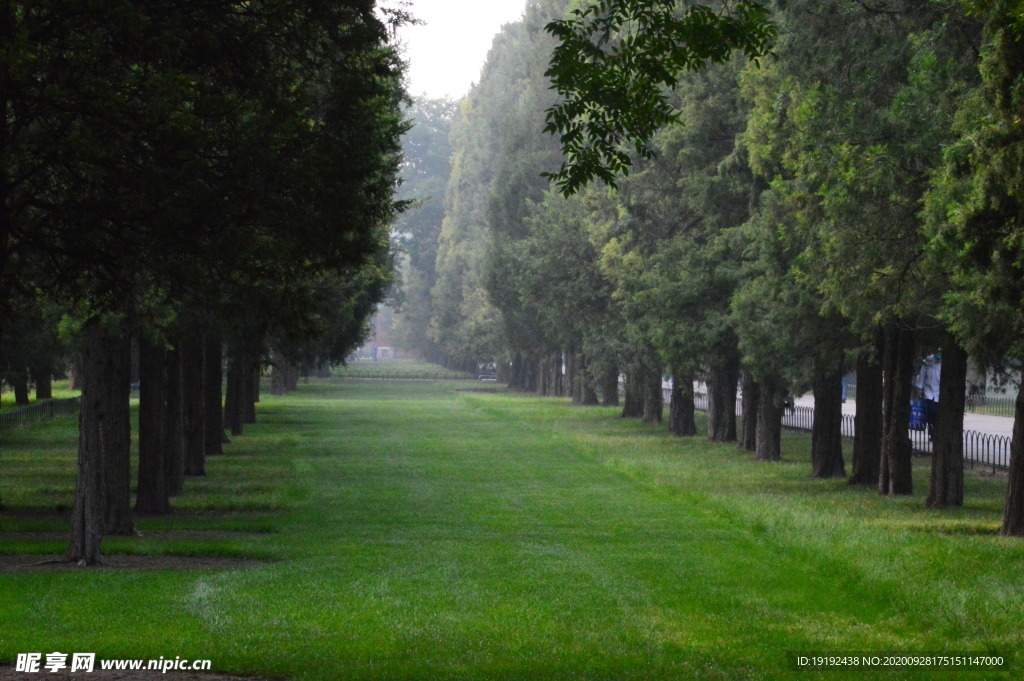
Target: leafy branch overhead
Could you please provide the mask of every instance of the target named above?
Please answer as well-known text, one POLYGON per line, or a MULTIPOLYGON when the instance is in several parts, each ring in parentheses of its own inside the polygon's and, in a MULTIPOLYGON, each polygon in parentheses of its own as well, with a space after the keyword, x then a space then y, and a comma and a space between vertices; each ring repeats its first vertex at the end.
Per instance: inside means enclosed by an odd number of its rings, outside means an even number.
POLYGON ((765 6, 755 0, 721 3, 718 9, 700 3, 681 10, 675 0, 601 0, 582 9, 573 10, 568 18, 547 23, 546 30, 561 42, 554 50, 546 75, 563 101, 547 110, 545 132, 559 135, 564 159, 560 171, 545 174, 568 197, 596 178, 614 187, 616 174, 627 175, 631 164, 628 145, 644 158, 651 157, 650 139, 660 127, 676 121, 677 115, 668 98, 683 72, 698 70, 710 63, 725 63, 737 49, 754 60, 767 54, 776 32, 765 6))

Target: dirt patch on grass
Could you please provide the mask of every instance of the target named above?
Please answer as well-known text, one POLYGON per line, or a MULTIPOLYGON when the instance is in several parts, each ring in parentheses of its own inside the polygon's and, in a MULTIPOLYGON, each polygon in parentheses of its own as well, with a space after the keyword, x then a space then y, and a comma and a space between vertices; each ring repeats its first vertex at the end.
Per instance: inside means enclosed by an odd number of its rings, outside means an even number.
POLYGON ((169 671, 165 673, 153 670, 139 670, 135 671, 117 670, 95 670, 90 673, 75 672, 74 674, 66 672, 52 674, 46 671, 34 674, 14 671, 13 666, 0 666, 0 681, 37 681, 41 678, 53 679, 63 681, 88 681, 92 680, 111 681, 154 681, 158 680, 169 681, 268 681, 263 677, 249 677, 203 672, 169 671))
MULTIPOLYGON (((226 530, 143 530, 134 535, 122 537, 129 539, 133 537, 143 539, 186 541, 207 540, 248 539, 265 536, 273 532, 261 532, 226 530)), ((60 541, 68 540, 69 532, 65 531, 16 531, 0 533, 0 539, 29 542, 60 541)))
MULTIPOLYGON (((0 573, 36 571, 103 570, 150 570, 167 569, 180 570, 203 569, 235 569, 251 567, 267 564, 272 561, 211 556, 158 555, 112 555, 104 556, 104 566, 80 567, 73 563, 63 562, 60 555, 0 555, 0 573)), ((0 681, 5 681, 6 677, 0 675, 0 681)))

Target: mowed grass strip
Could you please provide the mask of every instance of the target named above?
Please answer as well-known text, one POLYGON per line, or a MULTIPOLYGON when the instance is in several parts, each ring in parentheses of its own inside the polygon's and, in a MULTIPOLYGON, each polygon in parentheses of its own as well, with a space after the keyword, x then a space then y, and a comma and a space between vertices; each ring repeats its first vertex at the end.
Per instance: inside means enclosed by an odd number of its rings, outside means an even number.
MULTIPOLYGON (((190 481, 176 517, 139 521, 152 537, 107 540, 111 551, 165 552, 223 550, 197 539, 172 538, 175 531, 217 530, 230 555, 275 558, 274 562, 240 570, 51 572, 0 574, 0 659, 22 652, 97 652, 101 658, 210 657, 216 669, 290 679, 537 679, 1019 678, 1019 673, 929 669, 853 669, 819 673, 791 671, 786 651, 1020 651, 1024 623, 1024 546, 996 535, 1006 481, 968 474, 968 506, 958 511, 925 511, 922 496, 892 500, 838 481, 811 481, 807 435, 786 434, 784 462, 766 465, 731 446, 669 437, 662 429, 615 418, 616 409, 574 407, 563 400, 455 391, 464 383, 322 381, 301 385, 297 394, 262 401, 259 423, 210 461, 209 478, 190 481)), ((2 435, 0 494, 15 510, 46 506, 70 491, 73 447, 47 454, 72 428, 56 423, 2 435)), ((61 519, 0 516, 0 552, 15 534, 61 519)), ((927 466, 919 461, 915 483, 926 490, 927 466)))

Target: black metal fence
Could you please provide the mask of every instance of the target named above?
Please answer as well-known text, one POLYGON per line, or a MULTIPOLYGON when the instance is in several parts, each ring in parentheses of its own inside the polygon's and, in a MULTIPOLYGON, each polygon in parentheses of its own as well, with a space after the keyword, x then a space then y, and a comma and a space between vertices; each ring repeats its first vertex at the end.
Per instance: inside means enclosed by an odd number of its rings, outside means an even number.
MULTIPOLYGON (((990 467, 994 470, 1008 468, 1009 464, 1011 437, 1001 435, 965 430, 963 437, 964 460, 972 467, 979 465, 990 467)), ((814 407, 796 406, 785 409, 782 421, 784 427, 799 430, 812 430, 814 420, 814 407)), ((932 444, 926 431, 909 430, 913 451, 922 454, 931 454, 932 444)), ((854 422, 855 417, 850 415, 842 415, 842 436, 852 439, 855 435, 854 422)), ((696 410, 708 411, 708 399, 705 392, 694 392, 694 405, 696 410)), ((738 413, 742 412, 742 400, 737 398, 738 413)), ((670 400, 670 391, 666 389, 664 393, 666 402, 670 400)))
POLYGON ((45 400, 25 407, 0 414, 0 430, 37 423, 61 415, 78 414, 80 397, 45 400))
POLYGON ((980 414, 1011 417, 1015 416, 1015 398, 1007 397, 994 397, 982 395, 968 395, 966 399, 965 406, 966 411, 980 414))
POLYGON ((426 381, 449 380, 477 380, 477 375, 455 371, 440 371, 394 370, 374 369, 364 370, 360 369, 355 371, 341 371, 334 374, 337 378, 371 380, 422 380, 426 381))

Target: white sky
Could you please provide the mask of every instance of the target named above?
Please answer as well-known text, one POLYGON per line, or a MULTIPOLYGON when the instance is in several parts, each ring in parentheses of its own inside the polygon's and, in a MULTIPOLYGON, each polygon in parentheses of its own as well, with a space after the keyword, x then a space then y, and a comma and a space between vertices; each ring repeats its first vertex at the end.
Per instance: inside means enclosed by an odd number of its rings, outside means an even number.
POLYGON ((417 96, 426 93, 431 99, 449 95, 457 100, 467 93, 472 83, 477 82, 493 38, 503 24, 521 19, 526 0, 412 0, 411 13, 427 25, 404 27, 399 34, 406 47, 406 58, 409 62, 410 95, 417 96))

